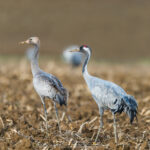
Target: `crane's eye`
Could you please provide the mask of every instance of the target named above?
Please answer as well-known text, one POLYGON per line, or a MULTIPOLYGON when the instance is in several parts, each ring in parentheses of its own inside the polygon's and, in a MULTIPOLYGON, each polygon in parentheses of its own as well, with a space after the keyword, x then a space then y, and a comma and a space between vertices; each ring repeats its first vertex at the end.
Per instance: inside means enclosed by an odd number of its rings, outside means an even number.
POLYGON ((32 41, 32 39, 28 39, 31 41, 32 41))

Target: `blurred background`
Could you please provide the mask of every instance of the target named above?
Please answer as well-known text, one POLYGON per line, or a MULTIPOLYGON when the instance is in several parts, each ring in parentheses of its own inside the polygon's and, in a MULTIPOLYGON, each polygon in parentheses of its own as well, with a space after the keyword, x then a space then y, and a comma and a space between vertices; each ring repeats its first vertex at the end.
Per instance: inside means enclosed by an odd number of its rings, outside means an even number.
POLYGON ((52 58, 59 56, 64 48, 70 45, 77 45, 86 44, 90 46, 93 50, 92 58, 99 61, 130 62, 150 60, 150 1, 148 0, 103 0, 61 0, 63 1, 57 0, 54 1, 50 0, 12 0, 14 1, 6 0, 4 1, 0 0, 0 53, 1 57, 6 55, 13 56, 23 56, 24 52, 24 48, 18 45, 18 42, 26 39, 31 36, 39 36, 41 40, 41 54, 42 56, 46 55, 52 58))

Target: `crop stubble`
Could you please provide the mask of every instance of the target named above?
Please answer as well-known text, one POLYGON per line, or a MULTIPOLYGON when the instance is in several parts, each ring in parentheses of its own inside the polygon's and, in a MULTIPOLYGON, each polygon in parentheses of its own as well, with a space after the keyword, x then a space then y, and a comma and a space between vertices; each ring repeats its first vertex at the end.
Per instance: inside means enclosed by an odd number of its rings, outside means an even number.
POLYGON ((105 111, 104 118, 104 128, 99 137, 98 143, 93 143, 99 124, 99 112, 96 104, 92 98, 87 88, 81 73, 81 68, 73 70, 67 66, 62 64, 56 64, 53 62, 48 62, 41 66, 44 70, 57 76, 62 82, 69 92, 68 110, 73 122, 69 122, 65 114, 63 114, 64 108, 59 107, 59 114, 61 121, 62 134, 60 135, 58 131, 57 122, 55 116, 55 112, 52 104, 49 100, 46 102, 48 111, 48 122, 49 128, 47 132, 46 132, 45 128, 43 108, 40 99, 33 89, 32 82, 32 77, 29 64, 25 60, 21 60, 20 63, 8 63, 4 65, 0 64, 0 101, 1 99, 0 108, 0 149, 31 149, 98 149, 139 149, 137 148, 146 149, 150 149, 150 75, 149 66, 135 65, 130 66, 126 65, 92 64, 89 67, 89 72, 92 74, 107 80, 113 81, 123 87, 129 94, 134 95, 138 102, 139 107, 138 110, 138 124, 135 120, 132 126, 129 123, 129 119, 125 114, 117 115, 117 122, 119 138, 119 145, 114 145, 113 123, 112 116, 109 111, 105 111))

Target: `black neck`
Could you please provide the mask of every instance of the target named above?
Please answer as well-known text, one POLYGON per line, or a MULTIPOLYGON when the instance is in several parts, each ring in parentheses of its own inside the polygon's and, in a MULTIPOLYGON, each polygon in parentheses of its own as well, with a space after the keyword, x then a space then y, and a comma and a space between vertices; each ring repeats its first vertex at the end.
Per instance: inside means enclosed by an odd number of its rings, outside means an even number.
POLYGON ((85 73, 83 72, 87 71, 87 65, 90 57, 88 53, 84 54, 86 55, 85 58, 82 69, 82 73, 85 73))

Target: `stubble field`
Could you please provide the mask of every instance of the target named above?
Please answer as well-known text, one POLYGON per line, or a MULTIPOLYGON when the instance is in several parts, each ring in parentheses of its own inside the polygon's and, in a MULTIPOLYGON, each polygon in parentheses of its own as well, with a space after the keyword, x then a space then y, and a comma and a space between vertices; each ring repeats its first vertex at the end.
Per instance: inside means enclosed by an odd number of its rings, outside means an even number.
POLYGON ((73 122, 69 122, 64 112, 65 108, 58 106, 59 112, 60 122, 62 133, 59 133, 53 105, 50 99, 46 101, 48 113, 48 131, 45 130, 45 125, 43 107, 39 97, 35 92, 32 83, 32 77, 29 64, 26 60, 22 59, 14 63, 14 62, 1 63, 0 68, 0 150, 11 150, 13 149, 20 150, 40 149, 44 150, 51 149, 119 149, 129 150, 138 149, 142 150, 146 149, 150 149, 150 69, 150 65, 123 65, 90 63, 89 67, 89 71, 91 74, 116 83, 123 87, 127 92, 136 98, 139 106, 138 109, 138 124, 135 120, 131 126, 129 123, 129 119, 125 114, 117 115, 117 123, 119 139, 118 145, 114 144, 113 123, 112 116, 109 111, 105 111, 104 116, 104 127, 102 132, 101 132, 97 143, 93 143, 99 126, 99 113, 98 108, 89 91, 88 90, 81 73, 81 68, 76 69, 74 70, 67 65, 48 61, 41 64, 42 69, 57 76, 68 90, 69 91, 68 112, 73 122))

